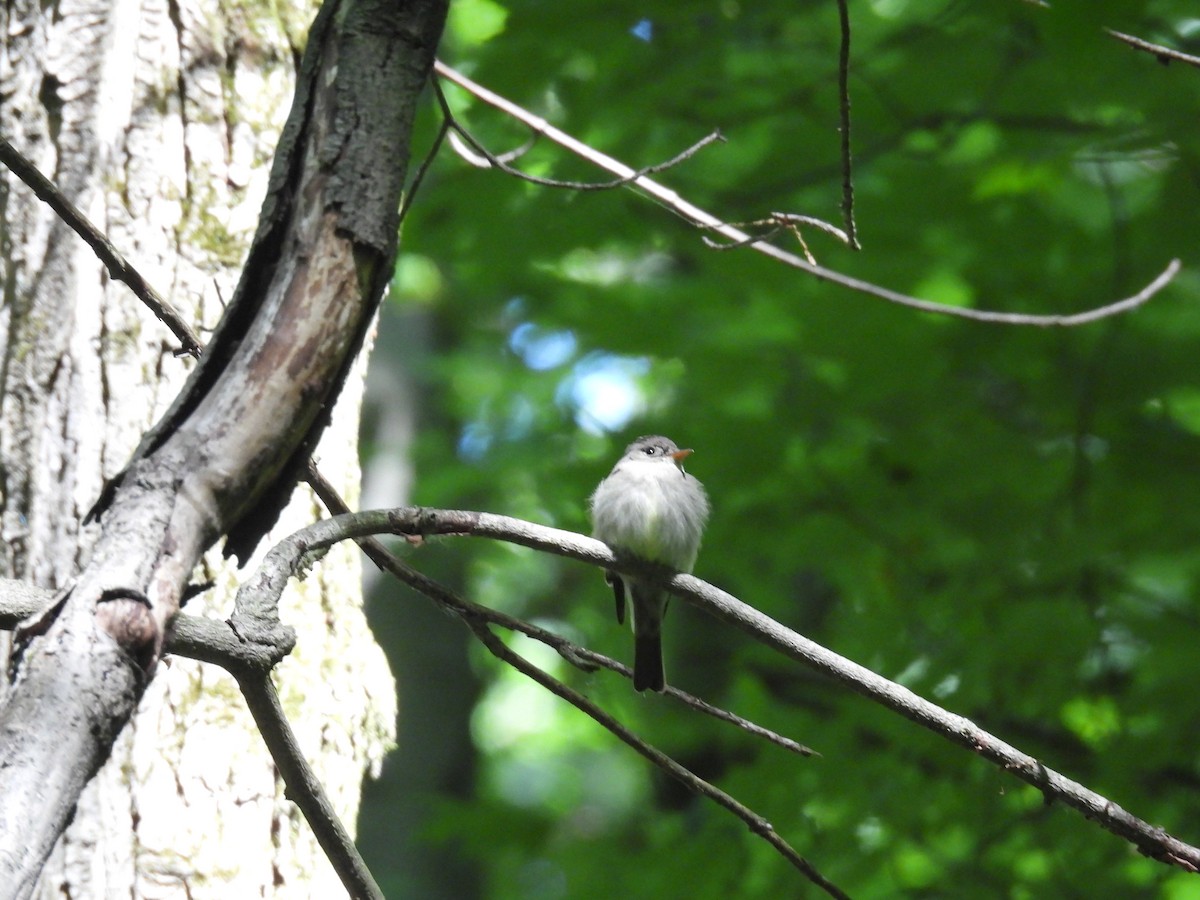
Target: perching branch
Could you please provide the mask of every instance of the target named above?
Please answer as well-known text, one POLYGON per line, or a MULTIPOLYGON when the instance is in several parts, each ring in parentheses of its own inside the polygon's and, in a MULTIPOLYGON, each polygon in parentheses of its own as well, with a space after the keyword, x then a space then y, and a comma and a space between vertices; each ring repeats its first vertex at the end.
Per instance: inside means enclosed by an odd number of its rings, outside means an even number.
MULTIPOLYGON (((1101 795, 1069 779, 967 720, 799 635, 723 591, 688 575, 678 574, 663 582, 665 589, 748 633, 751 637, 831 677, 854 690, 976 754, 1039 789, 1048 800, 1059 800, 1132 844, 1144 855, 1191 872, 1200 872, 1200 850, 1134 816, 1101 795)), ((312 525, 272 551, 254 581, 262 597, 277 595, 306 554, 347 538, 359 538, 384 532, 411 537, 435 535, 478 536, 505 541, 630 574, 655 575, 655 568, 617 559, 603 543, 573 533, 490 513, 405 508, 338 516, 312 525)))
MULTIPOLYGON (((831 677, 854 690, 972 752, 1039 789, 1048 800, 1059 800, 1135 846, 1142 854, 1190 872, 1200 872, 1200 850, 1134 816, 1101 795, 1069 779, 965 719, 797 634, 723 591, 693 577, 679 574, 664 582, 665 589, 746 632, 749 636, 831 677)), ((273 569, 263 568, 254 580, 265 597, 280 590, 305 553, 339 540, 386 532, 411 537, 435 535, 477 536, 501 540, 631 574, 654 575, 655 569, 615 558, 605 544, 573 533, 489 513, 408 508, 338 516, 315 524, 273 551, 273 569)))
POLYGON ((678 193, 574 138, 520 106, 494 93, 437 60, 434 66, 435 73, 467 90, 481 100, 598 167, 616 175, 689 223, 736 243, 741 243, 781 263, 801 270, 819 279, 911 309, 990 323, 1044 327, 1067 327, 1080 325, 1129 311, 1147 302, 1167 285, 1180 269, 1180 260, 1172 260, 1156 278, 1133 296, 1079 313, 1066 315, 1040 315, 984 310, 944 305, 903 294, 815 264, 771 244, 762 238, 750 235, 684 199, 678 193))
MULTIPOLYGON (((388 571, 407 570, 399 575, 408 584, 458 615, 490 652, 575 706, 660 768, 692 790, 733 813, 809 879, 832 896, 845 899, 846 895, 830 882, 775 832, 771 823, 641 739, 592 702, 510 650, 488 627, 495 613, 459 597, 434 580, 393 559, 388 571)), ((418 512, 413 510, 342 514, 307 527, 280 542, 269 552, 254 575, 239 589, 236 609, 231 624, 240 635, 250 629, 262 629, 265 636, 279 632, 277 615, 278 599, 290 577, 300 574, 311 558, 341 540, 366 538, 381 532, 413 535, 413 531, 396 530, 392 512, 418 512)), ((294 747, 278 741, 268 741, 274 758, 277 751, 285 755, 289 766, 298 765, 307 772, 294 747)), ((268 710, 259 726, 275 727, 278 718, 268 710)), ((303 790, 320 789, 314 778, 311 786, 305 782, 303 790)))
MULTIPOLYGON (((826 675, 988 761, 1041 791, 1047 800, 1060 801, 1130 843, 1146 856, 1191 872, 1200 872, 1200 850, 1132 815, 1107 798, 1060 774, 963 717, 949 712, 905 688, 803 637, 720 589, 687 575, 677 574, 664 581, 665 589, 750 635, 754 639, 826 675)), ((663 576, 661 569, 616 558, 602 542, 569 532, 490 513, 411 508, 346 515, 320 522, 301 533, 309 550, 336 536, 356 537, 385 532, 412 537, 436 535, 475 536, 501 540, 641 577, 663 576)), ((288 574, 281 568, 274 577, 285 583, 288 574)))
MULTIPOLYGON (((550 631, 499 611, 458 599, 450 608, 459 614, 466 608, 475 619, 522 634, 552 648, 569 663, 582 671, 589 672, 601 667, 615 672, 628 680, 632 680, 632 671, 628 666, 590 649, 578 645, 550 631)), ((668 684, 664 694, 701 713, 731 724, 748 733, 802 756, 819 756, 817 752, 791 738, 779 734, 733 713, 712 705, 689 693, 668 684)), ((356 537, 356 542, 365 555, 383 572, 437 601, 436 592, 441 586, 401 560, 373 536, 356 537)), ((332 515, 341 516, 351 512, 342 499, 311 463, 305 479, 332 515)))

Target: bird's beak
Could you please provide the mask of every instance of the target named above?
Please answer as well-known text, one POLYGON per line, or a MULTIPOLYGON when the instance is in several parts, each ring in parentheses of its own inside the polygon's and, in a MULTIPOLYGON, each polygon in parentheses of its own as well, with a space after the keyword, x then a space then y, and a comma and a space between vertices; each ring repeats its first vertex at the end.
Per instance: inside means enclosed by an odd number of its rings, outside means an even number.
POLYGON ((682 470, 683 466, 683 460, 694 452, 693 449, 681 449, 669 454, 673 459, 678 467, 682 470))

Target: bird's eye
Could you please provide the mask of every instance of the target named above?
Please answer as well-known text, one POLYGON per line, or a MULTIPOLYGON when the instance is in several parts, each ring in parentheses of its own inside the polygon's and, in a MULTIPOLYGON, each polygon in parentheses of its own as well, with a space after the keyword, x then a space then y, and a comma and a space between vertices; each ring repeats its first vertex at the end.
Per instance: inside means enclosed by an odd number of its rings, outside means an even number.
POLYGON ((656 451, 656 448, 652 446, 644 447, 644 453, 651 456, 655 455, 656 451))

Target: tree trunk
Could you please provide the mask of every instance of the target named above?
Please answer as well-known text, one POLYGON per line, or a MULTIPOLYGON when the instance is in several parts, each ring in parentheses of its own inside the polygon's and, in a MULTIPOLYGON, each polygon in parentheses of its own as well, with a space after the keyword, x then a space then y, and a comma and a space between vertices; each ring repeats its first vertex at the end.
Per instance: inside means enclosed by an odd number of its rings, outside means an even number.
MULTIPOLYGON (((269 160, 291 98, 296 54, 315 8, 310 2, 260 8, 201 2, 66 0, 55 6, 15 0, 4 8, 5 54, 0 79, 0 115, 7 137, 65 192, 197 329, 214 324, 233 291, 266 189, 269 160)), ((55 590, 65 587, 89 557, 98 527, 80 525, 85 513, 181 388, 190 365, 173 354, 175 339, 121 284, 111 282, 89 248, 7 171, 0 173, 3 296, 0 313, 0 573, 55 590)), ((197 891, 220 896, 267 896, 286 885, 289 892, 334 897, 339 891, 328 864, 282 789, 231 678, 213 668, 182 659, 166 659, 104 768, 89 785, 41 880, 40 896, 175 896, 197 891)), ((353 826, 363 772, 378 764, 392 736, 395 711, 391 675, 362 618, 357 557, 345 549, 326 558, 307 581, 290 590, 282 617, 299 632, 297 650, 277 671, 283 701, 343 820, 353 826)), ((358 483, 356 445, 361 364, 346 384, 318 454, 323 471, 353 505, 358 483)), ((240 574, 212 551, 196 579, 211 578, 218 586, 192 602, 187 611, 225 617, 240 574)), ((284 534, 313 519, 318 509, 305 488, 297 491, 274 533, 284 534)))

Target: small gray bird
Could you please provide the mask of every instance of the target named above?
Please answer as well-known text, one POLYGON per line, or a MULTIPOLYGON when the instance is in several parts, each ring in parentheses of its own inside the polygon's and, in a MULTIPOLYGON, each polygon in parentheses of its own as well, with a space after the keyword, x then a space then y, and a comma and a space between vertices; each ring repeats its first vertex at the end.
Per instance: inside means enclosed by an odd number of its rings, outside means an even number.
MULTIPOLYGON (((688 573, 692 571, 709 511, 709 502, 701 482, 684 471, 682 461, 694 451, 678 448, 674 442, 663 436, 644 436, 631 443, 610 474, 599 485, 590 500, 594 536, 609 545, 618 555, 626 554, 688 573)), ((635 635, 634 686, 637 691, 663 691, 665 684, 661 645, 661 624, 667 608, 668 596, 657 583, 608 571, 605 578, 614 590, 618 623, 624 621, 627 587, 632 606, 632 627, 635 635)))

